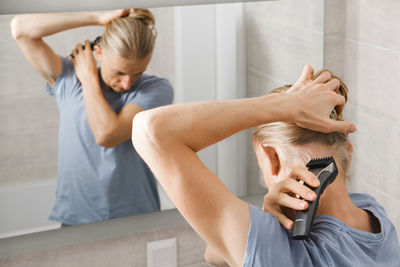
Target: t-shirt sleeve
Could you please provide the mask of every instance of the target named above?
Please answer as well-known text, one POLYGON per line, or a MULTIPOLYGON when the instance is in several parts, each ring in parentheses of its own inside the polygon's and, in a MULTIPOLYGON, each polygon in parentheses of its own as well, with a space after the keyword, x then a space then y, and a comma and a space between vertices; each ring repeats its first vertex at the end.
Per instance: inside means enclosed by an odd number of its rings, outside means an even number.
POLYGON ((146 80, 138 86, 136 94, 132 94, 128 96, 127 103, 133 103, 138 105, 145 110, 146 110, 161 106, 171 104, 173 100, 174 94, 173 89, 169 81, 163 78, 159 78, 154 76, 146 80))
POLYGON ((280 224, 278 220, 272 215, 250 204, 250 225, 247 242, 245 258, 243 266, 294 266, 292 260, 290 240, 286 231, 280 224))
POLYGON ((67 97, 71 95, 74 90, 78 90, 80 87, 80 83, 78 79, 75 74, 74 68, 72 62, 65 58, 61 57, 62 63, 62 71, 52 88, 47 82, 46 87, 46 93, 54 97, 57 104, 61 104, 67 97))

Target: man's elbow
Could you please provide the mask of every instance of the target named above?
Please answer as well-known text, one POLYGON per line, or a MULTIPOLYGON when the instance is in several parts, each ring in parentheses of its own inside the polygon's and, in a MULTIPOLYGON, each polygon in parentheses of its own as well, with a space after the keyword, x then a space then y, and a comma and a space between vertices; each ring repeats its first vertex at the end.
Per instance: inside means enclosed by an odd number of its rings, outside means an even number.
POLYGON ((156 113, 151 110, 145 111, 136 114, 133 120, 132 127, 132 142, 135 148, 139 153, 142 149, 147 148, 152 144, 158 143, 163 139, 159 137, 163 136, 163 127, 160 119, 161 117, 156 113))
POLYGON ((96 137, 95 135, 95 141, 97 145, 107 148, 112 148, 116 146, 118 144, 113 143, 108 139, 107 138, 107 137, 101 135, 97 135, 96 137))
POLYGON ((10 27, 12 36, 16 41, 34 40, 38 40, 42 38, 41 37, 36 35, 32 29, 31 25, 32 17, 28 14, 21 14, 14 17, 13 17, 10 23, 10 27))
POLYGON ((222 257, 217 254, 208 244, 206 250, 204 254, 204 259, 207 263, 215 266, 224 267, 229 267, 229 266, 222 257))
POLYGON ((207 251, 204 253, 204 259, 206 263, 213 265, 215 265, 215 261, 214 263, 212 256, 211 258, 210 255, 207 251))
POLYGON ((132 122, 132 133, 131 140, 132 138, 132 143, 135 148, 142 144, 146 141, 146 132, 150 132, 151 133, 152 131, 148 129, 150 120, 151 120, 147 113, 148 112, 141 112, 137 114, 136 114, 132 122))
POLYGON ((100 129, 95 132, 94 133, 94 138, 97 145, 107 148, 112 148, 120 144, 122 142, 118 140, 116 140, 116 137, 114 133, 115 130, 110 129, 104 130, 100 130, 100 129))
POLYGON ((11 33, 14 39, 17 40, 23 37, 22 30, 21 31, 22 24, 21 19, 21 15, 14 16, 10 23, 11 33))

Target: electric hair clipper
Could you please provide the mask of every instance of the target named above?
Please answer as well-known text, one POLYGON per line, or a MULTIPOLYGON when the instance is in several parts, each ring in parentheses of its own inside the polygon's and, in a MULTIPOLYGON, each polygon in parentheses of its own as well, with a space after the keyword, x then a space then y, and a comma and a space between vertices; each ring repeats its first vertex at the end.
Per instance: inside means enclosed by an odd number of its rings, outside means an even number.
MULTIPOLYGON (((90 46, 91 50, 94 50, 94 46, 98 44, 99 44, 100 40, 101 40, 101 36, 97 36, 99 37, 95 37, 97 38, 91 42, 90 41, 90 46)), ((72 52, 69 56, 73 58, 75 57, 73 55, 72 52)), ((85 49, 85 45, 82 45, 83 49, 85 49)))
POLYGON ((306 164, 306 167, 315 175, 316 175, 320 182, 320 186, 317 188, 312 187, 306 184, 305 185, 312 189, 316 194, 316 199, 311 202, 309 200, 309 207, 305 210, 297 210, 295 217, 293 230, 292 234, 292 238, 298 240, 307 238, 309 234, 311 226, 318 208, 319 202, 320 197, 328 185, 334 181, 338 173, 337 167, 335 162, 332 156, 325 158, 317 159, 313 159, 306 164))

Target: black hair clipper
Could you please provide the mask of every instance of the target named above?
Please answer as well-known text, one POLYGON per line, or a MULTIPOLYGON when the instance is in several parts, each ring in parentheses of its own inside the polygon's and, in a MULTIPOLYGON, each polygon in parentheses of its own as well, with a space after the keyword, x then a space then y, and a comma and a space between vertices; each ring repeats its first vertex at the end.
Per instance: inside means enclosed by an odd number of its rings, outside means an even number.
POLYGON ((318 208, 320 196, 321 196, 327 186, 334 181, 338 173, 337 167, 335 162, 332 156, 325 158, 317 159, 313 159, 306 164, 306 167, 315 175, 316 175, 320 182, 320 186, 317 188, 312 187, 306 184, 305 185, 312 189, 316 194, 316 198, 313 202, 309 202, 309 207, 305 210, 297 210, 296 212, 292 234, 292 238, 298 240, 307 238, 309 234, 311 226, 318 208))
MULTIPOLYGON (((97 38, 91 42, 90 41, 90 46, 91 50, 94 50, 94 46, 99 44, 101 39, 101 36, 97 36, 99 37, 95 37, 97 38)), ((74 58, 73 54, 71 53, 69 56, 73 58, 74 58)), ((85 45, 82 45, 83 49, 85 49, 85 45)))

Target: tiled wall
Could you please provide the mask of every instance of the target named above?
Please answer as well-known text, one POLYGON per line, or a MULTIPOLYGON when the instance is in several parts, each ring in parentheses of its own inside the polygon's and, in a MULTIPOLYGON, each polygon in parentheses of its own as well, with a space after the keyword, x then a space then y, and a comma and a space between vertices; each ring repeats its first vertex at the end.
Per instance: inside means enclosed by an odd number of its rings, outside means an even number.
MULTIPOLYGON (((11 35, 9 23, 13 15, 2 15, 0 19, 0 45, 1 49, 0 54, 0 78, 2 82, 0 88, 0 187, 18 184, 29 183, 46 179, 56 179, 57 152, 58 112, 53 99, 45 94, 45 82, 32 68, 23 56, 11 35)), ((67 46, 70 40, 60 42, 61 46, 57 52, 63 54, 68 53, 67 46)))
POLYGON ((154 8, 150 9, 154 16, 156 21, 157 37, 155 48, 153 54, 152 59, 146 71, 151 74, 166 78, 170 81, 175 89, 175 48, 174 43, 175 45, 174 11, 174 7, 165 8, 154 8))
POLYGON ((61 267, 78 267, 86 266, 107 267, 111 266, 126 267, 146 267, 146 242, 177 237, 178 262, 179 266, 192 267, 204 267, 209 266, 204 261, 205 243, 192 229, 189 225, 183 225, 165 229, 159 229, 155 231, 132 234, 127 236, 88 243, 52 249, 41 252, 26 254, 8 258, 0 259, 0 266, 15 267, 52 267, 56 266, 61 267))
POLYGON ((345 109, 345 118, 355 123, 358 128, 357 132, 350 137, 354 145, 354 153, 351 173, 352 179, 349 184, 350 191, 371 193, 384 207, 389 217, 395 225, 399 234, 400 231, 400 131, 400 2, 396 0, 326 0, 325 43, 325 65, 341 75, 349 88, 349 101, 345 109))
MULTIPOLYGON (((323 46, 324 0, 299 0, 297 1, 278 1, 251 3, 246 3, 246 17, 248 60, 248 72, 247 97, 259 96, 281 85, 295 82, 300 74, 304 64, 312 64, 316 70, 323 67, 323 46)), ((248 182, 248 194, 254 194, 266 191, 260 185, 258 168, 256 158, 251 143, 251 131, 248 131, 248 168, 247 172, 248 182)))

